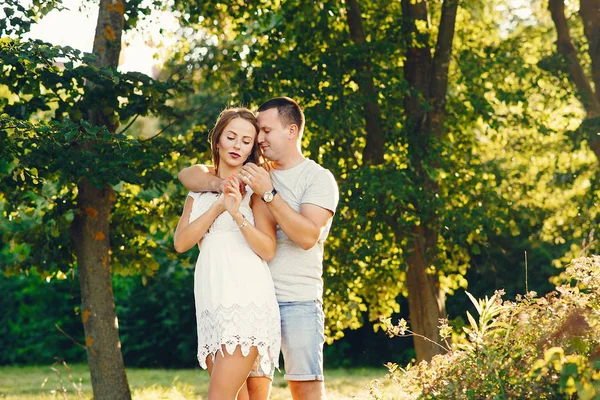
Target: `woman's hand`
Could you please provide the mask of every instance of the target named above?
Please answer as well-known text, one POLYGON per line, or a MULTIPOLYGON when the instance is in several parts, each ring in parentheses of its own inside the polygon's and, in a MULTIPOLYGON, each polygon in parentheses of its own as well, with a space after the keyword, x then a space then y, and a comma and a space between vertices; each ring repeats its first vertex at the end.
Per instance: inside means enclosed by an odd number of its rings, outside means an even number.
POLYGON ((224 193, 219 193, 217 197, 213 203, 211 207, 215 209, 219 216, 222 212, 226 211, 225 202, 225 197, 226 197, 224 193))
POLYGON ((234 176, 229 178, 224 190, 224 204, 226 209, 230 214, 233 218, 239 214, 239 210, 242 199, 242 195, 240 189, 240 181, 234 176))

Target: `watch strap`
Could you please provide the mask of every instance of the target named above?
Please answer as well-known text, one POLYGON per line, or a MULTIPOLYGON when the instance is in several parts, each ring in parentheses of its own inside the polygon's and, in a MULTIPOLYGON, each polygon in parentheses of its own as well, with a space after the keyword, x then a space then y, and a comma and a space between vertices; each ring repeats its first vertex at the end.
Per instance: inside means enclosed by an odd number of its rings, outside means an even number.
POLYGON ((261 197, 262 200, 267 203, 271 202, 274 197, 278 192, 274 187, 273 190, 270 192, 265 192, 261 197), (269 193, 271 194, 270 198, 271 196, 270 200, 267 201, 265 198, 265 196, 269 193))

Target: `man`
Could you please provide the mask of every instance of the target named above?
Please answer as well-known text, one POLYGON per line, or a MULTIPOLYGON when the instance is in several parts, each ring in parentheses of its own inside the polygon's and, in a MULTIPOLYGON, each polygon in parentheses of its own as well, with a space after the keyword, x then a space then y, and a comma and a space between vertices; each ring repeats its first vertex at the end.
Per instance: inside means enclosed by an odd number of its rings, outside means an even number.
MULTIPOLYGON (((282 321, 282 350, 286 375, 293 399, 325 399, 323 367, 324 317, 322 304, 323 284, 322 276, 323 244, 329 232, 339 198, 337 184, 330 172, 302 155, 300 144, 305 123, 303 111, 294 100, 286 97, 270 99, 259 107, 257 118, 260 130, 258 138, 263 154, 270 162, 271 168, 269 172, 254 164, 245 164, 239 178, 263 199, 277 222, 277 249, 275 257, 269 264, 274 283, 282 321)), ((224 183, 206 167, 197 165, 184 169, 179 175, 180 181, 191 191, 220 190, 224 183)), ((264 380, 247 379, 250 397, 266 398, 270 389, 271 374, 265 393, 264 380)), ((256 373, 252 372, 250 378, 261 377, 256 373)))

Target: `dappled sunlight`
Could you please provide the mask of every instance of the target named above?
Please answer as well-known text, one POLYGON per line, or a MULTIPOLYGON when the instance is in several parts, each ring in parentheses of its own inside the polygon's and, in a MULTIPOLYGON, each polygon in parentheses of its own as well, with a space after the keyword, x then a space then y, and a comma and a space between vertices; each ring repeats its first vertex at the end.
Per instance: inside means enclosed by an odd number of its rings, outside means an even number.
MULTIPOLYGON (((177 174, 191 165, 210 161, 210 127, 224 106, 245 105, 254 112, 268 97, 293 96, 307 115, 301 153, 329 170, 339 186, 339 204, 320 257, 317 297, 324 309, 326 345, 323 352, 328 399, 406 399, 398 391, 403 384, 408 394, 433 390, 439 398, 484 397, 512 384, 512 398, 552 398, 553 393, 574 394, 576 378, 584 390, 600 392, 597 288, 586 288, 600 260, 572 261, 576 256, 600 251, 596 236, 600 219, 600 53, 592 51, 600 41, 600 20, 590 20, 598 0, 531 0, 286 2, 282 0, 228 1, 170 0, 4 0, 0 8, 0 399, 91 399, 93 374, 95 398, 206 399, 210 376, 198 366, 193 286, 198 248, 181 255, 174 248, 174 235, 187 191, 177 174), (384 337, 391 320, 403 321, 391 329, 405 340, 384 337), (439 396, 453 384, 458 396, 439 396)), ((291 399, 288 384, 278 372, 273 382, 271 400, 291 399)))
POLYGON ((172 386, 165 386, 155 385, 138 389, 133 389, 132 396, 134 400, 156 400, 161 399, 178 400, 197 399, 201 400, 206 398, 206 396, 198 395, 196 387, 190 384, 177 383, 172 386))
MULTIPOLYGON (((88 366, 79 364, 69 366, 61 364, 52 366, 0 367, 0 398, 14 400, 54 399, 64 398, 62 392, 69 399, 91 399, 92 395, 88 366)), ((179 369, 178 370, 126 368, 133 400, 156 400, 160 399, 177 400, 199 400, 207 398, 208 388, 208 373, 199 369, 179 369)), ((387 371, 382 368, 330 369, 325 371, 326 392, 329 400, 370 399, 372 393, 379 393, 381 400, 393 400, 397 391, 392 380, 386 377, 387 371)), ((288 386, 282 375, 277 372, 272 389, 270 400, 290 400, 290 394, 288 386)))

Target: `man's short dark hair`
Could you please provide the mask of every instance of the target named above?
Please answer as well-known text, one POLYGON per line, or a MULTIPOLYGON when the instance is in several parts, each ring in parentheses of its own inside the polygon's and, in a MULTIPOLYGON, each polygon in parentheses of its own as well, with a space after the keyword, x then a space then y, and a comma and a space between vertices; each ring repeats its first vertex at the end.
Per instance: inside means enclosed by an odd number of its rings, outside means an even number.
POLYGON ((276 108, 283 122, 287 125, 292 124, 297 124, 299 131, 299 135, 302 135, 305 123, 305 119, 304 114, 300 106, 292 99, 288 97, 276 97, 265 102, 258 108, 258 112, 266 111, 270 109, 276 108))

